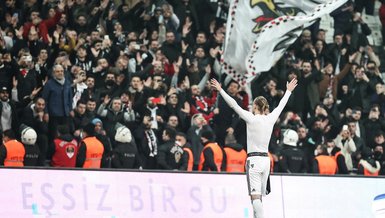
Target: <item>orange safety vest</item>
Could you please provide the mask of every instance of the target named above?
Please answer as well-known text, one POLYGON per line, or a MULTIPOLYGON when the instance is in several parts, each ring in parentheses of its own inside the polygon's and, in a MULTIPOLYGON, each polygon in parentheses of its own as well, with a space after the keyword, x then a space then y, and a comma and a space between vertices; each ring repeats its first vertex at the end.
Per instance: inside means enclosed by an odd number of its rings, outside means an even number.
POLYGON ((218 144, 214 142, 215 143, 208 143, 203 149, 200 156, 200 162, 198 168, 199 171, 202 171, 204 162, 205 162, 204 153, 205 150, 209 148, 211 148, 213 152, 214 159, 214 163, 216 164, 218 172, 222 171, 221 170, 222 163, 223 159, 223 154, 222 150, 218 144))
POLYGON ((379 169, 377 172, 373 173, 372 173, 364 167, 363 166, 362 164, 359 164, 363 167, 364 171, 364 175, 367 176, 378 176, 379 174, 379 169))
POLYGON ((85 143, 86 147, 86 158, 84 163, 83 168, 100 168, 101 164, 101 161, 104 150, 104 147, 102 143, 95 137, 88 137, 82 140, 85 143))
POLYGON ((188 153, 188 164, 187 171, 192 171, 193 169, 193 154, 191 149, 186 147, 183 147, 183 150, 188 153))
POLYGON ((274 169, 274 159, 271 153, 269 151, 268 154, 270 161, 270 173, 272 173, 274 169))
POLYGON ((247 154, 245 150, 243 148, 241 151, 237 151, 231 148, 227 147, 225 147, 224 150, 226 154, 227 162, 226 171, 229 172, 245 172, 245 164, 247 156, 247 154))
POLYGON ((336 174, 337 170, 337 164, 334 158, 329 156, 324 155, 320 155, 315 158, 318 162, 319 172, 319 174, 326 175, 332 175, 336 174))
POLYGON ((11 140, 6 142, 5 141, 4 145, 6 149, 7 153, 6 157, 4 161, 4 166, 15 167, 22 167, 24 166, 23 161, 24 163, 25 150, 24 145, 18 141, 16 140, 11 140))

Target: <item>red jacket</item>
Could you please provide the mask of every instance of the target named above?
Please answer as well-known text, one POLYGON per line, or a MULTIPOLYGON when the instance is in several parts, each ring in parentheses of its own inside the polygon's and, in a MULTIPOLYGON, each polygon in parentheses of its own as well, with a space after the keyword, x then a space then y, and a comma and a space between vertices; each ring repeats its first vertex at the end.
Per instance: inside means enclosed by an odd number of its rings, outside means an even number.
POLYGON ((55 152, 52 158, 51 166, 55 167, 75 167, 78 148, 78 144, 76 140, 74 139, 69 142, 58 138, 54 140, 55 148, 55 152))
MULTIPOLYGON (((48 36, 48 30, 56 25, 59 21, 61 17, 62 13, 63 12, 56 11, 56 13, 54 17, 44 20, 42 20, 36 27, 38 28, 36 28, 40 37, 42 38, 44 43, 48 44, 49 43, 48 36)), ((34 24, 32 22, 28 22, 24 24, 23 34, 23 38, 26 39, 28 38, 28 35, 31 28, 34 24)))

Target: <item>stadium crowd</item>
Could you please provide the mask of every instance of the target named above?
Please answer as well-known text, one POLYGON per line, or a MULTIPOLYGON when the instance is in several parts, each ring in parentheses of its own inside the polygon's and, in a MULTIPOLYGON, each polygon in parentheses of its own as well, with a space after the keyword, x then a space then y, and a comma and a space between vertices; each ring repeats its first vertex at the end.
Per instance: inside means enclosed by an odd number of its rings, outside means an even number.
MULTIPOLYGON (((382 62, 367 38, 372 31, 362 18, 361 12, 373 15, 375 0, 350 0, 331 14, 334 20, 334 30, 319 29, 319 22, 306 29, 281 60, 268 72, 263 72, 252 84, 252 97, 247 94, 244 87, 221 72, 220 60, 225 37, 228 2, 220 0, 39 0, 5 0, 0 3, 1 32, 0 45, 0 108, 2 139, 0 150, 0 164, 6 166, 33 166, 142 169, 199 170, 243 172, 246 155, 246 137, 245 124, 210 86, 209 78, 219 79, 228 94, 244 108, 248 108, 250 99, 260 95, 268 99, 270 112, 276 107, 285 90, 286 82, 296 77, 299 82, 273 132, 270 145, 271 172, 300 173, 385 175, 385 94, 384 81, 379 68, 382 62), (333 43, 325 43, 326 31, 334 31, 333 43)), ((385 1, 382 2, 378 18, 385 27, 385 1)))

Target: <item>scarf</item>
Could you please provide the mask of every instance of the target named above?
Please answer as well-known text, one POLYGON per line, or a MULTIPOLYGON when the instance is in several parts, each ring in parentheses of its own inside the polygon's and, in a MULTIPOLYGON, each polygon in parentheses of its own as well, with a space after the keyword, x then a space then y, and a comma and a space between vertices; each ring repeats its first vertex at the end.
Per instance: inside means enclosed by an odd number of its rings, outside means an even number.
POLYGON ((56 78, 54 78, 59 84, 64 85, 65 82, 65 78, 64 78, 60 80, 56 78))

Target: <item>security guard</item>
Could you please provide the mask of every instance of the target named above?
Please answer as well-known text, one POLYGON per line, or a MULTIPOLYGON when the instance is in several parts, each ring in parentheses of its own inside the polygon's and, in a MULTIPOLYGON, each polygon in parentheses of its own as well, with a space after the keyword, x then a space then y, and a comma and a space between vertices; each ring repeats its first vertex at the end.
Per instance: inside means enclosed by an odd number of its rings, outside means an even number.
POLYGON ((23 144, 15 139, 15 135, 13 131, 11 130, 7 130, 3 132, 3 144, 0 148, 0 165, 3 165, 7 167, 23 167, 24 165, 25 148, 24 148, 23 144))
POLYGON ((287 129, 283 134, 283 145, 284 147, 279 158, 279 170, 280 172, 289 173, 303 173, 307 172, 307 164, 304 152, 300 149, 297 146, 298 140, 298 136, 297 132, 291 129, 287 129))
POLYGON ((83 140, 82 140, 79 148, 78 153, 76 164, 77 167, 90 168, 100 168, 101 166, 101 161, 104 151, 104 147, 102 143, 94 136, 95 134, 95 128, 94 124, 90 123, 83 128, 82 135, 83 140))
POLYGON ((220 146, 215 142, 214 141, 214 136, 213 132, 209 130, 206 130, 201 133, 201 140, 204 146, 200 156, 200 162, 198 168, 199 171, 219 171, 217 172, 224 171, 226 168, 226 156, 224 152, 220 146))
POLYGON ((226 171, 229 172, 245 172, 245 166, 247 155, 246 151, 244 150, 242 145, 238 143, 237 142, 233 134, 228 134, 225 139, 225 143, 224 150, 226 155, 227 163, 226 171))

